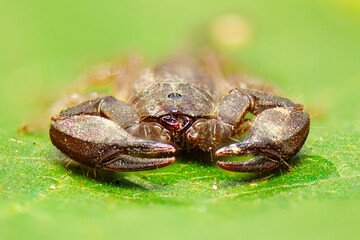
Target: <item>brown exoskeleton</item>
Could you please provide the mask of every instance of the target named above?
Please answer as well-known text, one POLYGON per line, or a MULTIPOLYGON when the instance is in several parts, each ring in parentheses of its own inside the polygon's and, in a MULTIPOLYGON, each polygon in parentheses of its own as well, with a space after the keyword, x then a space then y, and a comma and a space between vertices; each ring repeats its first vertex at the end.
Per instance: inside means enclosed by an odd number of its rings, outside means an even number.
POLYGON ((231 162, 218 161, 217 164, 224 169, 241 172, 260 172, 276 168, 296 155, 306 140, 309 130, 310 120, 308 114, 303 111, 303 106, 287 99, 249 88, 244 82, 230 80, 231 76, 222 77, 208 64, 181 59, 176 61, 170 61, 153 68, 142 69, 132 81, 130 96, 125 102, 111 96, 102 97, 84 102, 64 110, 52 118, 50 133, 51 141, 57 148, 75 161, 91 167, 98 167, 115 171, 136 171, 153 169, 167 166, 175 161, 174 152, 183 148, 187 150, 198 149, 205 151, 215 151, 215 157, 230 156, 254 156, 250 160, 231 162), (249 135, 241 141, 226 145, 227 140, 238 136, 249 130, 249 135), (245 118, 247 112, 256 116, 253 120, 245 118), (230 92, 225 89, 235 87, 230 92))

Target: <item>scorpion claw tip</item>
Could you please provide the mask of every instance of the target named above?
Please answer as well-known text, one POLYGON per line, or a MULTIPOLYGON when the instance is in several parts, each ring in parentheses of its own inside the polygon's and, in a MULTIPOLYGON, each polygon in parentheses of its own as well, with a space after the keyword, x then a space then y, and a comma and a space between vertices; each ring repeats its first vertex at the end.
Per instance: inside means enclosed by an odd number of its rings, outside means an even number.
POLYGON ((279 166, 279 162, 266 158, 258 156, 256 156, 253 158, 245 161, 229 162, 218 161, 217 164, 220 167, 226 170, 237 172, 261 172, 270 170, 278 167, 279 166))
POLYGON ((218 157, 229 156, 233 156, 237 155, 240 151, 240 149, 234 145, 227 145, 229 146, 225 146, 219 149, 215 152, 215 155, 218 157))

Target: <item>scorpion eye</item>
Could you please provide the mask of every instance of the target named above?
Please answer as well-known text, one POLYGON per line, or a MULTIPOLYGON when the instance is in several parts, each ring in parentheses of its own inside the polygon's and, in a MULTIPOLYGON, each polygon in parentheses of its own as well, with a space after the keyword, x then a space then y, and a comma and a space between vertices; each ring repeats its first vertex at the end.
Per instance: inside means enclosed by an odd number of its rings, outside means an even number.
POLYGON ((183 96, 181 94, 177 93, 172 93, 170 94, 166 97, 174 99, 180 98, 183 96))

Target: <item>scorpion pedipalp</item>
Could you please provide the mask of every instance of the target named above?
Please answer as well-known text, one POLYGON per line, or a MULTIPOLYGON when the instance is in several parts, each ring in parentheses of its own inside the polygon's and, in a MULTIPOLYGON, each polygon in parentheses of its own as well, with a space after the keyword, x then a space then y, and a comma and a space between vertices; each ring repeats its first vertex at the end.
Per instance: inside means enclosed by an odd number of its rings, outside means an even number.
POLYGON ((56 147, 73 159, 85 165, 92 167, 100 167, 108 170, 119 171, 134 171, 154 169, 166 166, 174 162, 176 157, 170 155, 175 152, 175 148, 171 145, 155 141, 147 140, 131 135, 114 122, 103 117, 87 115, 76 115, 60 119, 53 119, 50 130, 50 136, 53 143, 56 147))
POLYGON ((310 120, 308 114, 302 111, 296 109, 285 107, 278 107, 265 110, 259 114, 253 122, 253 126, 248 137, 241 141, 220 148, 216 152, 216 157, 231 156, 255 156, 252 159, 243 161, 231 162, 218 161, 219 166, 227 170, 239 172, 259 172, 268 170, 279 167, 282 162, 291 159, 300 149, 305 141, 309 131, 310 120))

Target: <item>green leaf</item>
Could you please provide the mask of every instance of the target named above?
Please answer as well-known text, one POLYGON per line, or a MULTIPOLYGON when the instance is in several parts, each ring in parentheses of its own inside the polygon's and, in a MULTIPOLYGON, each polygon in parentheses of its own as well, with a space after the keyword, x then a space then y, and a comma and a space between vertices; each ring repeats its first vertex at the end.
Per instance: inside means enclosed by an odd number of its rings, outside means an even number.
POLYGON ((11 239, 153 238, 162 239, 224 239, 229 238, 354 239, 359 236, 358 224, 360 220, 359 187, 360 179, 360 110, 358 90, 360 86, 359 50, 360 34, 360 9, 358 3, 327 1, 227 1, 209 3, 205 1, 170 1, 114 2, 110 1, 81 3, 66 1, 50 3, 39 1, 17 3, 8 2, 0 9, 2 36, 0 63, 0 94, 2 116, 0 120, 0 239, 11 239), (312 118, 310 135, 299 155, 293 159, 290 170, 279 170, 258 174, 233 173, 222 170, 212 162, 201 161, 190 155, 179 156, 175 164, 161 169, 131 173, 116 173, 89 169, 69 160, 51 144, 46 130, 18 134, 17 129, 31 118, 38 117, 56 96, 61 96, 80 72, 97 62, 131 46, 151 57, 165 56, 177 45, 179 37, 188 35, 190 29, 197 29, 217 15, 230 11, 246 15, 253 24, 254 31, 251 45, 231 55, 261 76, 286 90, 286 96, 305 105, 312 118))

